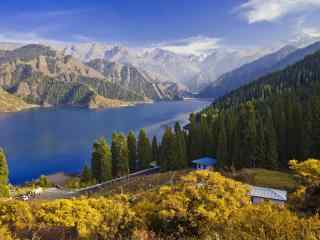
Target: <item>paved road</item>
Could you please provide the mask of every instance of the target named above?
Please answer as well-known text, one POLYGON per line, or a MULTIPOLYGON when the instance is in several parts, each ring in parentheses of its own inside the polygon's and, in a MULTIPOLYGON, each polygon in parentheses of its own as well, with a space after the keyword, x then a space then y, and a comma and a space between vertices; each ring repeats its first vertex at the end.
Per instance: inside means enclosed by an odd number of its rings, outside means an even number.
POLYGON ((61 190, 57 188, 50 188, 43 191, 43 192, 36 196, 35 200, 52 200, 57 199, 70 198, 74 196, 74 192, 70 191, 67 191, 61 190))

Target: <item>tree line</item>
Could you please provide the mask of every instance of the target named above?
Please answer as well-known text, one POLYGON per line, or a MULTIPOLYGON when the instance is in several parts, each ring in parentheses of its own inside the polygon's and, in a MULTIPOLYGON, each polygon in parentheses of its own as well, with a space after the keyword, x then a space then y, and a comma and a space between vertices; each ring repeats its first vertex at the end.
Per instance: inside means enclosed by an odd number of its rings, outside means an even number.
POLYGON ((98 139, 93 145, 91 164, 91 171, 87 165, 84 167, 82 175, 82 181, 87 182, 92 178, 99 182, 107 181, 111 179, 121 177, 140 170, 150 168, 152 163, 160 166, 163 171, 170 170, 182 169, 188 166, 188 162, 186 138, 186 133, 182 129, 179 123, 176 123, 174 131, 170 128, 166 129, 160 144, 154 135, 151 142, 145 130, 141 129, 137 138, 134 132, 131 130, 127 136, 122 133, 113 133, 111 142, 111 146, 105 138, 98 139))

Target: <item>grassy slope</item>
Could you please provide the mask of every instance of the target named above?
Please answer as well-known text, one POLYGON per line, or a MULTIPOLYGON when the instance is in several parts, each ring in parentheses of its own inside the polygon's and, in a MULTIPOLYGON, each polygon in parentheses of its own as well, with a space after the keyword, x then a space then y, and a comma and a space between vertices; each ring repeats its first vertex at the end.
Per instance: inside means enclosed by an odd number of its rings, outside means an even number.
POLYGON ((298 185, 298 181, 293 174, 288 173, 284 172, 274 171, 263 169, 243 169, 238 173, 236 178, 249 184, 257 186, 274 188, 281 189, 285 189, 291 191, 297 188, 299 184, 298 185))
POLYGON ((97 196, 108 196, 121 193, 125 194, 129 194, 138 195, 147 191, 151 191, 160 187, 164 185, 177 183, 176 182, 183 176, 187 175, 191 170, 182 170, 184 171, 179 171, 160 173, 150 175, 142 176, 135 177, 130 179, 129 181, 116 183, 103 189, 93 195, 97 196))

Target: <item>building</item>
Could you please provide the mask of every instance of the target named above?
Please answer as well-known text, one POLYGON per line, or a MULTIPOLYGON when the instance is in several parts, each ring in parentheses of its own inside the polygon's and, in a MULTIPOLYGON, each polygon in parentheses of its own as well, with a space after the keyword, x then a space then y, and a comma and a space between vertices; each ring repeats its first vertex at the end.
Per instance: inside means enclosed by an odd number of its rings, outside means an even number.
POLYGON ((217 160, 213 158, 208 157, 204 157, 204 158, 197 159, 193 161, 192 162, 195 168, 195 169, 200 170, 204 170, 215 167, 217 163, 217 160))
POLYGON ((249 194, 251 198, 252 203, 255 204, 260 203, 266 201, 270 201, 275 203, 284 204, 287 200, 287 191, 269 188, 260 187, 252 186, 249 194))

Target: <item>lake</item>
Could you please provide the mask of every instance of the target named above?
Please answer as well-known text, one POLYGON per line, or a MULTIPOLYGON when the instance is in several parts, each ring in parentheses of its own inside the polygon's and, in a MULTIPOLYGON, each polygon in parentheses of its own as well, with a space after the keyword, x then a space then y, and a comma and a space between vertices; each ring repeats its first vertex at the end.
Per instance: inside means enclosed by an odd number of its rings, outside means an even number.
POLYGON ((190 112, 195 112, 200 110, 209 104, 209 101, 192 99, 192 100, 169 102, 160 102, 152 104, 143 104, 132 107, 102 110, 97 111, 79 108, 45 108, 16 113, 0 113, 0 146, 5 149, 8 161, 10 173, 10 182, 14 184, 19 184, 36 178, 43 174, 50 174, 62 171, 69 173, 79 172, 83 166, 85 162, 90 163, 91 148, 94 141, 98 138, 103 136, 109 139, 113 132, 117 131, 127 133, 131 130, 138 132, 141 128, 146 128, 150 137, 154 135, 161 136, 166 126, 172 126, 177 120, 183 124, 187 123, 190 112))

